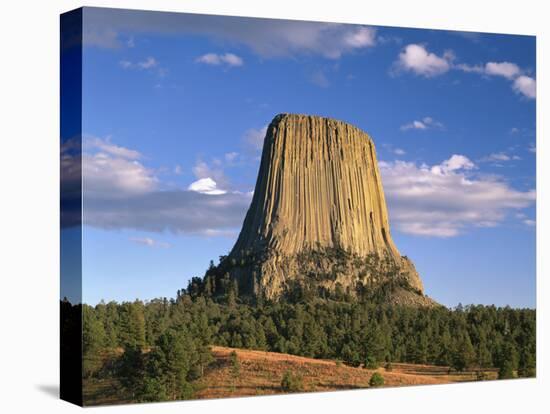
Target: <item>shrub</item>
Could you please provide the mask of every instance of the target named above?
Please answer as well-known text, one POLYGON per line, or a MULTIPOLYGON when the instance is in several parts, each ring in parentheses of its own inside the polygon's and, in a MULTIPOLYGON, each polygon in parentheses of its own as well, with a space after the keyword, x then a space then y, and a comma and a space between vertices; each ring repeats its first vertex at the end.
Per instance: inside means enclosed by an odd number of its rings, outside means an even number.
POLYGON ((389 372, 393 371, 393 366, 391 362, 387 362, 384 367, 385 367, 385 370, 389 372))
POLYGON ((236 378, 239 377, 240 373, 240 362, 237 354, 236 351, 232 351, 230 355, 231 365, 231 372, 232 376, 236 378))
POLYGON ((382 375, 380 373, 376 372, 374 372, 369 381, 369 386, 374 387, 384 386, 384 379, 382 375))
POLYGON ((536 377, 536 369, 531 367, 527 368, 522 368, 518 370, 518 376, 523 378, 536 377))
POLYGON ((377 369, 379 366, 379 364, 377 360, 372 356, 367 356, 365 359, 364 367, 368 369, 377 369))
POLYGON ((506 362, 501 365, 498 372, 498 379, 510 379, 515 378, 514 372, 512 364, 506 361, 506 362))
POLYGON ((303 383, 302 378, 300 375, 292 373, 291 371, 287 370, 284 374, 281 383, 281 387, 283 391, 288 392, 298 392, 303 391, 303 383))

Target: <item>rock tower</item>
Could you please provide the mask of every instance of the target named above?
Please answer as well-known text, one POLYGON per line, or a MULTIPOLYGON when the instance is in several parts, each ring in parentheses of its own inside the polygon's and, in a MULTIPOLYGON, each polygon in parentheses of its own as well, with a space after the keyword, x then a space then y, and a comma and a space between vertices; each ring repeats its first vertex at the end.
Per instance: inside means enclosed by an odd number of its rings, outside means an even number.
POLYGON ((259 172, 252 201, 237 241, 229 255, 220 265, 232 280, 236 281, 240 292, 264 297, 273 300, 299 289, 310 294, 355 296, 367 294, 381 287, 394 291, 403 290, 423 298, 422 283, 411 261, 400 254, 391 237, 388 214, 373 141, 366 133, 354 126, 337 120, 316 116, 289 114, 279 114, 270 123, 265 136, 259 172))

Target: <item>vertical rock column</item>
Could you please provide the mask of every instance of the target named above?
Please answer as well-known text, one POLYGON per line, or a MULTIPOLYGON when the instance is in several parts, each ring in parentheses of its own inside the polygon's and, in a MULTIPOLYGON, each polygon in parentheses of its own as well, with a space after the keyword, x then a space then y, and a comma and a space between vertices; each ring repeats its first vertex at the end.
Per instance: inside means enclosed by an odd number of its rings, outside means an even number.
MULTIPOLYGON (((238 260, 247 255, 270 257, 270 264, 255 263, 255 277, 260 277, 263 285, 273 284, 274 296, 292 275, 282 269, 281 262, 309 249, 326 248, 340 248, 363 257, 373 254, 383 257, 388 257, 400 265, 403 260, 391 237, 387 209, 373 142, 365 132, 344 122, 322 117, 290 114, 281 114, 276 116, 268 127, 264 143, 260 168, 252 202, 237 241, 228 258, 238 260)), ((241 269, 233 274, 241 278, 254 277, 245 273, 251 270, 241 269)))

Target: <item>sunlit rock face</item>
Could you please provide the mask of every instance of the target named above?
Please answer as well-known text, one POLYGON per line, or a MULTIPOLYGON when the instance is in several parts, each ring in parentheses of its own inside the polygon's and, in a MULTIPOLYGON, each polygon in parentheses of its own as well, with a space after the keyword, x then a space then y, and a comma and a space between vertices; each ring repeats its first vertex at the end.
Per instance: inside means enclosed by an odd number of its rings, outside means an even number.
POLYGON ((324 117, 290 114, 280 114, 273 119, 266 132, 258 177, 253 198, 238 239, 225 263, 231 278, 238 280, 239 291, 274 299, 289 293, 292 289, 300 288, 314 294, 329 294, 336 291, 352 297, 386 283, 423 295, 422 283, 411 261, 401 256, 391 237, 388 214, 373 141, 365 132, 347 123, 324 117))

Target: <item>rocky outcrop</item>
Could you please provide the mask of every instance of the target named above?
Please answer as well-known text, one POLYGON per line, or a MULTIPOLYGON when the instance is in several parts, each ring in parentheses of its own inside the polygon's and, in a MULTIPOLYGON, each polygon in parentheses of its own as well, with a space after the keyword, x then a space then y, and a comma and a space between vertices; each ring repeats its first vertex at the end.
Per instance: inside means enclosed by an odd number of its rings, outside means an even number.
POLYGON ((324 117, 290 114, 280 114, 275 117, 267 129, 258 177, 252 201, 236 244, 227 258, 221 265, 237 283, 240 291, 275 299, 296 288, 355 296, 359 292, 372 291, 385 284, 395 284, 422 295, 423 289, 422 283, 411 261, 401 256, 391 237, 387 209, 373 141, 365 132, 347 123, 324 117))

